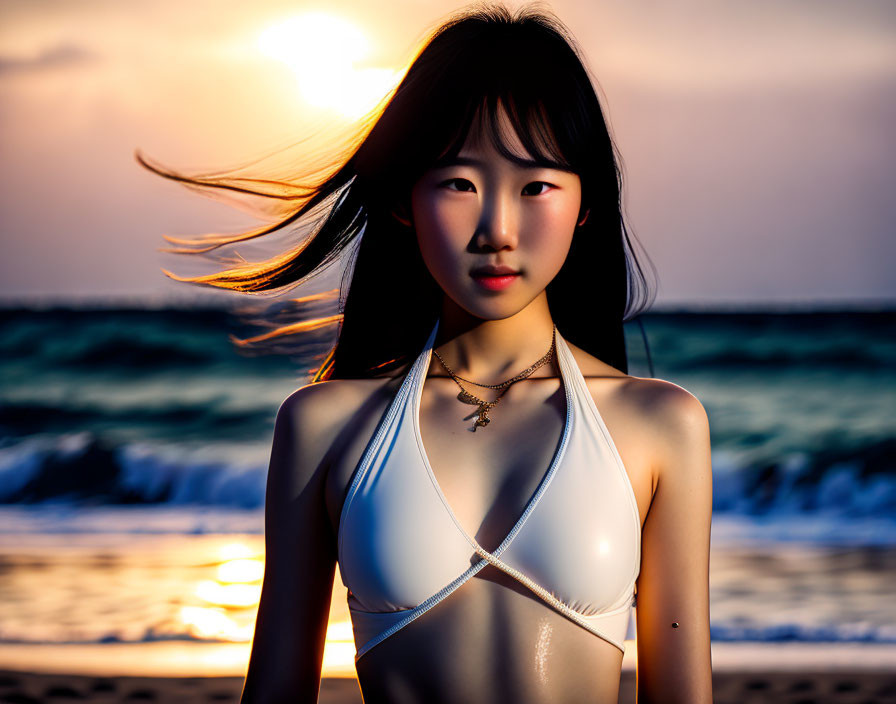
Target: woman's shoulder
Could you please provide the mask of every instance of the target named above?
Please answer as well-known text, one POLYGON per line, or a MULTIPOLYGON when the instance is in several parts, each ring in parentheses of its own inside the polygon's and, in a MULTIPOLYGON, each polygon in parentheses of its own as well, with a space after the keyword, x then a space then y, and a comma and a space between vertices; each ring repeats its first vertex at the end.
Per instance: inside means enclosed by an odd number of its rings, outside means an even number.
POLYGON ((318 443, 326 443, 328 437, 334 437, 356 413, 356 412, 381 396, 386 399, 394 389, 395 377, 335 379, 306 384, 295 390, 284 399, 278 411, 278 418, 285 418, 292 427, 301 432, 304 437, 315 439, 318 443))
POLYGON ((701 402, 693 393, 676 383, 658 378, 647 378, 627 375, 619 384, 615 396, 619 404, 644 429, 644 435, 657 458, 661 458, 660 465, 667 465, 683 452, 709 444, 707 412, 701 402))
POLYGON ((357 378, 325 380, 307 384, 295 390, 287 396, 281 404, 281 408, 285 407, 291 413, 313 414, 324 419, 329 418, 349 410, 349 407, 357 403, 362 403, 394 382, 394 377, 378 377, 376 378, 357 378))
POLYGON ((707 423, 706 412, 700 400, 689 390, 674 382, 654 377, 639 377, 625 373, 605 363, 581 349, 570 345, 588 386, 598 406, 609 403, 619 413, 638 420, 648 436, 661 440, 681 439, 681 433, 698 433, 707 423))
POLYGON ((644 416, 652 419, 664 426, 673 426, 682 422, 689 422, 706 414, 701 402, 693 393, 680 385, 660 378, 625 375, 624 379, 619 385, 619 398, 644 416))
POLYGON ((682 386, 667 380, 626 375, 616 391, 619 404, 635 426, 639 428, 645 456, 648 460, 654 487, 659 481, 692 484, 696 481, 711 484, 711 474, 703 471, 703 467, 709 465, 710 443, 709 423, 706 411, 697 397, 682 386))

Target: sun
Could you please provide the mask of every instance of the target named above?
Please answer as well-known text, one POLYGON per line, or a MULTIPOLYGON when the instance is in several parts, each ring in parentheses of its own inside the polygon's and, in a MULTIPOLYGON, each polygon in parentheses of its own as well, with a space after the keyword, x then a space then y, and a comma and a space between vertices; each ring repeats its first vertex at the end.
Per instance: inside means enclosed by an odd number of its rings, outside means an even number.
POLYGON ((295 74, 301 95, 308 104, 321 109, 330 110, 346 118, 356 118, 366 114, 397 85, 397 73, 388 69, 357 66, 369 53, 371 48, 369 40, 357 26, 334 14, 323 12, 308 12, 287 19, 269 27, 259 35, 257 45, 260 51, 268 57, 285 63, 295 74))

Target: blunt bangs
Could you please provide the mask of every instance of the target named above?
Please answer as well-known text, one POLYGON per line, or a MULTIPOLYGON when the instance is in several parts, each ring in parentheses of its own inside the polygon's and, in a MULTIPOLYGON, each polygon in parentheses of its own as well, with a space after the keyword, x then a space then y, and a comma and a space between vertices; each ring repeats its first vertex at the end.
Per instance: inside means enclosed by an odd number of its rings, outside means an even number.
POLYGON ((606 130, 591 81, 574 49, 559 35, 538 26, 506 26, 492 23, 474 27, 448 27, 434 37, 427 49, 427 61, 415 64, 397 90, 393 103, 395 123, 380 125, 391 136, 395 183, 404 191, 429 169, 457 156, 470 135, 487 134, 501 156, 521 166, 540 166, 574 172, 582 178, 583 198, 588 184, 615 181, 615 172, 606 157, 606 130), (416 105, 416 120, 406 118, 405 103, 416 105), (520 155, 516 140, 527 152, 520 155))

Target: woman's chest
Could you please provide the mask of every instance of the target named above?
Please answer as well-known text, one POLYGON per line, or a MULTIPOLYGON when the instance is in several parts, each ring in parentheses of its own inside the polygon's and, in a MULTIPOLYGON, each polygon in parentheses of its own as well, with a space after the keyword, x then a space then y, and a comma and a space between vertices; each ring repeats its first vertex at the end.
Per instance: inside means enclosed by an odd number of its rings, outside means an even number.
MULTIPOLYGON (((432 388, 430 394, 422 393, 418 412, 409 414, 401 431, 408 436, 401 461, 411 465, 402 469, 428 477, 434 491, 464 530, 487 549, 494 549, 514 526, 548 476, 551 468, 561 460, 589 463, 588 445, 580 446, 576 457, 564 457, 564 443, 589 430, 581 417, 575 429, 562 387, 541 384, 541 389, 531 386, 528 397, 507 395, 489 412, 490 422, 486 427, 475 427, 476 407, 460 403, 448 387, 432 388)), ((362 458, 372 449, 390 406, 387 396, 372 401, 346 425, 331 453, 327 484, 327 505, 334 534, 338 533, 343 504, 362 458)), ((648 460, 650 439, 645 427, 616 405, 605 387, 595 382, 592 396, 602 415, 609 437, 599 438, 617 449, 642 522, 652 497, 653 483, 648 460)), ((595 461, 593 472, 610 471, 595 461)), ((579 488, 586 492, 595 488, 586 483, 579 488)))

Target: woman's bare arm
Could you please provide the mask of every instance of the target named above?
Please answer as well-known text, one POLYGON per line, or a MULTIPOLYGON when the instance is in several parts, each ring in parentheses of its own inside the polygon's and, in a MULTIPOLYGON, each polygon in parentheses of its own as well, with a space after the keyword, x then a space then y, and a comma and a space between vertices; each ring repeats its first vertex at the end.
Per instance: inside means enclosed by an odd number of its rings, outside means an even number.
POLYGON ((655 421, 650 426, 655 429, 655 490, 642 533, 642 562, 637 587, 637 701, 641 704, 671 703, 704 704, 712 701, 712 688, 709 619, 709 556, 712 491, 709 424, 704 408, 696 398, 681 388, 667 382, 658 391, 655 421))
POLYGON ((326 418, 324 383, 301 387, 282 403, 277 415, 268 472, 265 503, 265 571, 249 664, 241 699, 241 704, 272 704, 317 701, 321 668, 336 559, 335 540, 328 520, 324 497, 328 432, 322 432, 321 418, 326 418))

